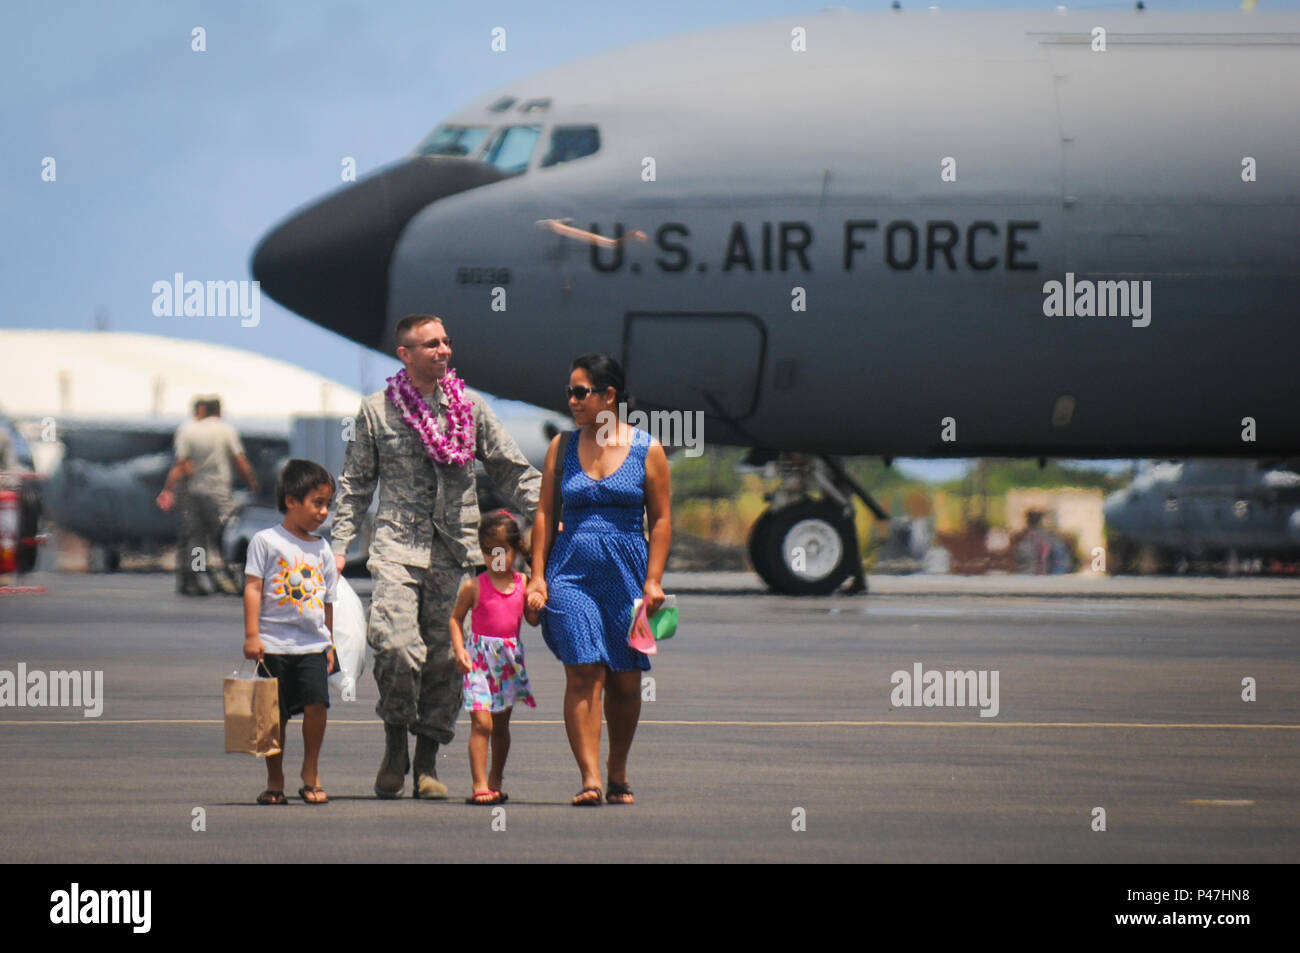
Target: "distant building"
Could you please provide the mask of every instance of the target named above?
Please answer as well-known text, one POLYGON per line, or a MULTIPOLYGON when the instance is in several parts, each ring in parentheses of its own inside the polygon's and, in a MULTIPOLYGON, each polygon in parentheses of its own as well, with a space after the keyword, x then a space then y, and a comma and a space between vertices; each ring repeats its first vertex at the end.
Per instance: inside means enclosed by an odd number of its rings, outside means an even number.
POLYGON ((1043 514, 1044 529, 1050 530, 1074 536, 1078 541, 1079 572, 1092 573, 1092 553, 1096 547, 1105 547, 1102 491, 1095 489, 1015 489, 1007 491, 1005 509, 1006 529, 1013 534, 1026 529, 1028 525, 1028 512, 1035 511, 1043 514))
POLYGON ((363 396, 357 391, 298 366, 253 352, 213 343, 128 332, 0 329, 0 405, 14 419, 53 416, 173 420, 177 423, 191 415, 193 397, 202 394, 220 395, 223 416, 237 424, 240 420, 255 421, 259 428, 289 431, 289 417, 300 414, 354 414, 363 396))

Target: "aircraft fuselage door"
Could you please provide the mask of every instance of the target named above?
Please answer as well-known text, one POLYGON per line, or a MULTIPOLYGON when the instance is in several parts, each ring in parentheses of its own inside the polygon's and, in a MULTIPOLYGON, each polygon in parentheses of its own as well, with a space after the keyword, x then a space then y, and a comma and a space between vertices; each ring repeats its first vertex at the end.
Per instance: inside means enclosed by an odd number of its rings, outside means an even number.
POLYGON ((659 408, 703 411, 707 416, 729 420, 743 420, 757 407, 767 334, 760 319, 746 313, 630 312, 625 319, 624 362, 630 392, 639 403, 659 408))

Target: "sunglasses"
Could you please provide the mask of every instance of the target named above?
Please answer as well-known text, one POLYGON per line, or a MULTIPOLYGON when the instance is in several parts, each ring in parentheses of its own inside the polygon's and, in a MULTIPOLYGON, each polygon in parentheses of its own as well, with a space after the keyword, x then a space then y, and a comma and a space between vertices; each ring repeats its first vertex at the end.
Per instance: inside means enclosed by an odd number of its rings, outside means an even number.
POLYGON ((580 401, 585 400, 590 394, 599 393, 609 388, 602 388, 598 389, 589 387, 582 385, 576 386, 567 386, 565 389, 566 395, 570 398, 580 401))

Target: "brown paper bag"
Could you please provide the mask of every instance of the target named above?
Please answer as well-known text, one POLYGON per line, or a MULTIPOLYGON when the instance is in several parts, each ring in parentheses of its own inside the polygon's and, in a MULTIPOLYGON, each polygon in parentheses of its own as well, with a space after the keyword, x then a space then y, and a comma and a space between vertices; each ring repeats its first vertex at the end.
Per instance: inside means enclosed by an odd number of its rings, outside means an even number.
POLYGON ((281 752, 279 693, 277 678, 259 678, 255 669, 250 676, 243 670, 223 678, 225 749, 226 753, 248 753, 260 757, 276 755, 281 752))

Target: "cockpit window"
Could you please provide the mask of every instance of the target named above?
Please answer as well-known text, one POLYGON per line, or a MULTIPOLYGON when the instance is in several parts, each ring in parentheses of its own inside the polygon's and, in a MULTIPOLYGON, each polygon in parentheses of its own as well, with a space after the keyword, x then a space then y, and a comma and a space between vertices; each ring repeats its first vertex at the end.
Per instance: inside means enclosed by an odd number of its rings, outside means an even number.
POLYGON ((518 101, 513 97, 506 96, 499 99, 488 107, 489 111, 496 112, 503 112, 507 110, 518 101))
POLYGON ((586 157, 598 151, 600 147, 599 130, 594 126, 584 125, 582 126, 557 126, 552 129, 550 147, 540 164, 544 168, 586 157))
POLYGON ((418 155, 470 156, 476 152, 490 131, 489 126, 471 126, 446 125, 438 127, 415 151, 418 155))
POLYGON ((509 126, 498 130, 493 136, 482 158, 505 173, 520 173, 526 170, 537 141, 540 137, 541 126, 509 126))

